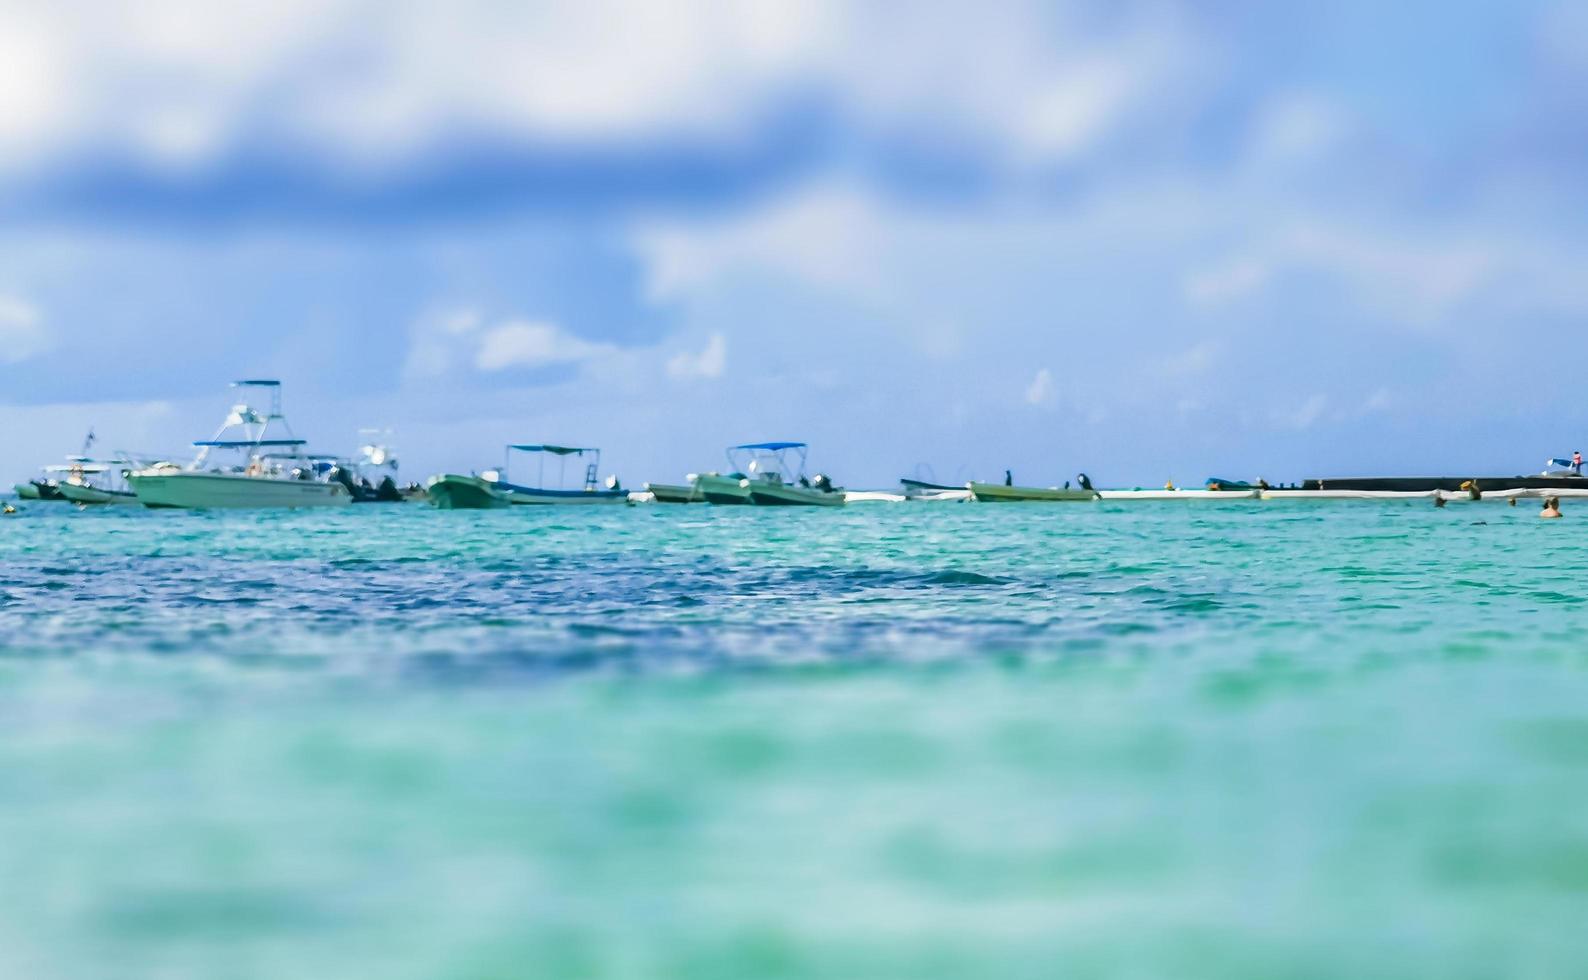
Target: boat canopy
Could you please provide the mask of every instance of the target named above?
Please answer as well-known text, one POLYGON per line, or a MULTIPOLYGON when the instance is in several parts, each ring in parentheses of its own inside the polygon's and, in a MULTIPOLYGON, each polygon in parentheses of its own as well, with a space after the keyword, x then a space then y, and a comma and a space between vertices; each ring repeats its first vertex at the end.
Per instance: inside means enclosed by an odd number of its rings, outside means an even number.
POLYGON ((534 453, 548 453, 560 456, 579 455, 590 452, 597 452, 597 449, 589 447, 571 447, 551 445, 529 445, 513 444, 508 447, 512 450, 534 453))
POLYGON ((780 451, 789 449, 806 448, 806 444, 801 442, 765 442, 739 445, 730 448, 737 450, 751 450, 780 451))
POLYGON ((237 440, 219 440, 213 439, 196 441, 192 443, 195 447, 216 448, 239 448, 299 446, 306 445, 306 440, 298 439, 237 440))
POLYGON ((245 379, 232 382, 232 387, 255 387, 278 388, 281 386, 281 381, 272 379, 245 379))

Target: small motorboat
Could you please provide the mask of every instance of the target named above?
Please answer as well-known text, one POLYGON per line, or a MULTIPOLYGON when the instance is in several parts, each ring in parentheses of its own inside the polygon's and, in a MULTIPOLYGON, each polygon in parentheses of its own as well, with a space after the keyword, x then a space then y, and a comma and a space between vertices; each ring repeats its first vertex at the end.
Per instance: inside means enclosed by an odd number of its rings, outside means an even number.
POLYGON ((973 500, 979 502, 1089 502, 1101 499, 1100 494, 1093 487, 1089 478, 1084 473, 1077 476, 1078 487, 1072 489, 1068 482, 1062 487, 1031 487, 1013 485, 1012 477, 1006 476, 1006 481, 1001 484, 986 483, 971 481, 965 485, 973 500))
POLYGON ((907 478, 901 478, 900 482, 903 488, 903 497, 908 501, 937 502, 960 502, 969 500, 972 496, 965 486, 954 486, 907 478))
POLYGON ((697 482, 686 485, 676 485, 660 483, 645 483, 644 488, 651 496, 652 501, 656 503, 664 503, 683 504, 705 502, 705 495, 697 482))
POLYGON ((57 489, 64 499, 83 506, 98 505, 140 505, 140 501, 127 484, 127 475, 136 464, 126 459, 96 460, 80 456, 70 458, 65 466, 48 468, 65 472, 65 478, 59 482, 57 489))
POLYGON ((467 476, 455 474, 443 474, 432 478, 425 486, 425 498, 438 509, 493 509, 510 507, 511 503, 506 493, 497 489, 495 485, 477 476, 467 476))
POLYGON ((797 442, 767 442, 739 445, 728 450, 730 461, 746 475, 739 481, 741 489, 747 493, 752 503, 759 506, 843 506, 846 502, 845 492, 824 475, 806 476, 808 445, 797 442))
POLYGON ((692 486, 699 491, 703 499, 709 503, 719 505, 748 505, 752 503, 748 487, 745 483, 745 474, 735 471, 723 475, 713 471, 691 475, 692 486))
POLYGON ((515 444, 506 446, 504 464, 500 470, 488 470, 474 477, 448 474, 433 478, 427 486, 430 502, 442 509, 480 509, 514 505, 621 505, 631 503, 629 492, 621 487, 616 477, 608 477, 604 486, 598 486, 599 449, 590 447, 573 447, 544 444, 515 444), (583 489, 548 488, 545 484, 545 459, 550 456, 559 462, 558 484, 565 483, 565 464, 568 457, 593 458, 585 465, 583 489), (536 486, 521 485, 508 480, 508 467, 514 452, 535 455, 541 461, 536 486))

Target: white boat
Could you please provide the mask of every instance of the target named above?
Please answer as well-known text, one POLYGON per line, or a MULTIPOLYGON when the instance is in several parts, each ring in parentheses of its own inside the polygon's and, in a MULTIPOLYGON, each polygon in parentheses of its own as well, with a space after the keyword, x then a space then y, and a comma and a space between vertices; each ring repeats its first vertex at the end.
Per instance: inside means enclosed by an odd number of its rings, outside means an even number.
POLYGON ((901 503, 911 499, 903 493, 888 491, 862 491, 851 490, 843 492, 847 504, 862 503, 901 503))
POLYGON ((305 440, 294 437, 281 410, 279 380, 247 380, 234 383, 233 387, 268 391, 271 408, 263 414, 244 402, 235 405, 213 438, 194 442, 200 452, 186 468, 166 462, 131 472, 126 479, 144 506, 163 508, 285 508, 344 506, 353 501, 345 485, 325 479, 330 466, 304 453, 305 440), (211 456, 229 452, 237 454, 242 461, 230 466, 213 464, 211 456), (286 438, 272 438, 273 427, 285 431, 286 438))

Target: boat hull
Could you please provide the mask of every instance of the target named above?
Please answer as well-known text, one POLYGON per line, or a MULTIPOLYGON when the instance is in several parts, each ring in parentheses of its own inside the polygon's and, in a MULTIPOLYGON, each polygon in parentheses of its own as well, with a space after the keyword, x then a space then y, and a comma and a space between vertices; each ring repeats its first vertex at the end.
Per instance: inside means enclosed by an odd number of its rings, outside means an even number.
POLYGON ((525 487, 502 482, 491 483, 484 481, 498 493, 505 494, 510 505, 568 505, 579 506, 602 505, 626 505, 630 503, 628 491, 619 489, 607 490, 555 490, 525 487))
POLYGON ((136 506, 142 503, 133 491, 108 490, 84 484, 62 483, 59 488, 62 496, 71 502, 83 505, 111 505, 136 506))
POLYGON ((426 487, 426 500, 439 509, 497 509, 511 506, 509 498, 488 482, 477 477, 447 474, 432 479, 426 487))
POLYGON ((760 483, 746 480, 752 502, 758 506, 810 506, 833 507, 846 505, 846 495, 842 490, 825 491, 795 485, 766 482, 760 483))
POLYGON ((674 503, 678 504, 704 502, 704 496, 698 485, 689 485, 685 486, 656 483, 646 483, 645 488, 652 496, 654 503, 674 503))
POLYGON ((966 485, 972 499, 978 502, 1091 502, 1100 499, 1097 490, 1025 487, 971 482, 966 485))
POLYGON ((244 474, 194 472, 133 473, 127 478, 139 502, 149 507, 191 509, 256 509, 334 507, 350 505, 352 499, 341 484, 249 476, 244 474))
POLYGON ((42 499, 39 489, 33 482, 23 482, 14 485, 14 489, 19 499, 36 501, 42 499))
POLYGON ((702 474, 693 478, 693 482, 707 503, 722 505, 747 505, 752 503, 749 489, 741 478, 709 474, 702 474))

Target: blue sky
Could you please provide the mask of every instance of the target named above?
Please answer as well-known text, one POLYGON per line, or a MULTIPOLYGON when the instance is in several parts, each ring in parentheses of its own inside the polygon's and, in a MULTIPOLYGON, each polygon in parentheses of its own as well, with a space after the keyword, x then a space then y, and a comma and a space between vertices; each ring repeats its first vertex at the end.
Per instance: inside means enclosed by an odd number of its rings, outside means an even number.
POLYGON ((882 485, 925 462, 944 480, 1003 471, 1043 484, 1085 470, 1107 484, 1414 471, 1522 472, 1588 442, 1588 414, 1569 396, 1588 354, 1584 213, 1588 213, 1588 14, 1574 4, 781 4, 373 5, 276 1, 261 5, 0 6, 0 419, 0 462, 12 479, 73 449, 91 424, 108 447, 175 454, 224 415, 232 377, 280 375, 296 428, 324 450, 351 450, 363 426, 394 428, 408 477, 490 465, 508 440, 593 443, 630 486, 716 465, 731 442, 798 437, 812 442, 812 464, 851 485, 882 485))

